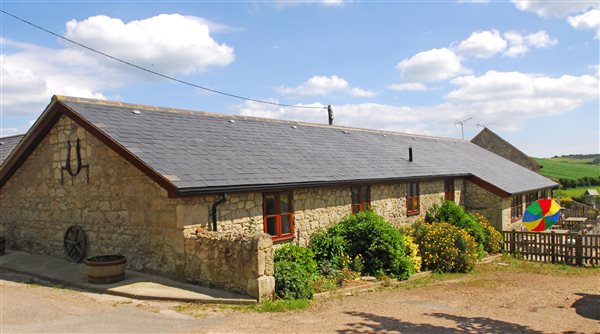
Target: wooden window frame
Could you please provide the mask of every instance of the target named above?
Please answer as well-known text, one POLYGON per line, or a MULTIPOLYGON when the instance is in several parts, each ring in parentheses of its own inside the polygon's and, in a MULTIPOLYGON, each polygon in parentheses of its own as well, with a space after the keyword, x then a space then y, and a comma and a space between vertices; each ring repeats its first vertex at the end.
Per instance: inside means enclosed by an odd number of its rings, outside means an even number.
POLYGON ((358 186, 354 186, 350 187, 351 195, 351 210, 352 214, 364 211, 370 209, 371 195, 370 186, 368 185, 356 185, 358 186), (367 196, 367 202, 360 202, 360 200, 363 196, 363 189, 366 188, 367 196), (353 189, 358 189, 357 194, 357 196, 358 202, 355 202, 353 197, 352 194, 353 189), (357 209, 355 212, 355 208, 357 209))
POLYGON ((520 219, 522 219, 523 215, 523 194, 518 194, 520 195, 515 195, 511 196, 511 202, 510 213, 511 221, 514 222, 520 219), (517 199, 517 204, 515 204, 515 199, 517 199))
POLYGON ((274 217, 276 218, 276 223, 277 235, 270 235, 273 241, 289 240, 294 238, 294 218, 293 197, 291 191, 283 191, 279 192, 273 192, 263 193, 263 231, 268 234, 267 223, 267 219, 274 217), (275 199, 275 214, 271 214, 267 215, 266 206, 266 202, 265 197, 273 195, 275 199), (282 234, 281 230, 282 228, 281 224, 281 220, 282 216, 289 216, 290 220, 290 233, 286 234, 282 234), (281 213, 281 205, 280 196, 285 193, 288 197, 289 213, 281 213))
POLYGON ((444 184, 445 200, 450 201, 455 201, 455 188, 454 179, 450 178, 451 179, 446 179, 444 180, 444 184))
POLYGON ((407 216, 419 215, 420 211, 420 195, 419 182, 412 182, 406 184, 406 208, 407 216), (416 186, 416 195, 411 193, 412 185, 415 184, 416 186), (416 209, 414 205, 413 205, 412 209, 410 208, 409 203, 413 203, 414 204, 413 200, 416 196, 416 209))
POLYGON ((535 201, 540 198, 540 196, 537 191, 535 192, 531 192, 526 194, 525 197, 525 206, 526 208, 530 205, 535 201))

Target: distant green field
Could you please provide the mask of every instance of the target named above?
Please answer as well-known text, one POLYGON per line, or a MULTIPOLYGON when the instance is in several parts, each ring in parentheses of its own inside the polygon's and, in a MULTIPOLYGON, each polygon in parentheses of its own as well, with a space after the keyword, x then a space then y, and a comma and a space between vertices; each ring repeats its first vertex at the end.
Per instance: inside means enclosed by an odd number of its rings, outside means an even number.
POLYGON ((600 165, 596 164, 591 164, 591 159, 579 159, 567 157, 559 157, 550 159, 542 158, 536 158, 535 160, 539 162, 543 167, 540 171, 541 174, 545 176, 556 180, 560 178, 577 179, 588 176, 589 177, 596 177, 600 176, 600 165))
POLYGON ((589 186, 587 187, 581 187, 569 189, 555 189, 553 193, 555 198, 556 197, 565 197, 578 198, 582 196, 587 189, 596 189, 599 193, 600 191, 600 187, 598 186, 589 186))

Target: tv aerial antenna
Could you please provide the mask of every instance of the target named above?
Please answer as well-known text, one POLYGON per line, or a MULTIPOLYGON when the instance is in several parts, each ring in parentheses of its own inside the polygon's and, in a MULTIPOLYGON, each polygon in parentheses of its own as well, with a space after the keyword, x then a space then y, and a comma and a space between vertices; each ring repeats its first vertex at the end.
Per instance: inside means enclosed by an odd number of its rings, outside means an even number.
POLYGON ((472 119, 473 119, 473 117, 469 117, 469 118, 462 120, 457 121, 456 120, 455 125, 459 125, 460 124, 462 136, 463 141, 464 139, 464 123, 472 119))

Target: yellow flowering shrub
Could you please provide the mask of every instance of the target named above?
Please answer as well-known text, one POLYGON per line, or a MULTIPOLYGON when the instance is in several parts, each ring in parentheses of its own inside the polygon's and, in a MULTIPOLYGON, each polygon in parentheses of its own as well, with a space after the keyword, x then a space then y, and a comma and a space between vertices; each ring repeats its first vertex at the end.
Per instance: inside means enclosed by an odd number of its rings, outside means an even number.
POLYGON ((482 215, 478 213, 473 213, 473 215, 477 220, 482 227, 485 235, 484 250, 489 254, 494 254, 498 253, 502 250, 503 244, 503 237, 501 233, 492 226, 490 224, 488 220, 482 215))
POLYGON ((421 268, 422 260, 421 256, 419 254, 419 248, 417 244, 415 242, 413 237, 407 234, 404 235, 405 241, 406 254, 412 259, 413 263, 414 272, 419 272, 421 268))
POLYGON ((429 270, 440 272, 468 272, 474 267, 477 257, 477 244, 474 238, 465 231, 451 224, 443 222, 432 224, 419 224, 418 229, 419 234, 417 241, 419 244, 423 267, 429 270))

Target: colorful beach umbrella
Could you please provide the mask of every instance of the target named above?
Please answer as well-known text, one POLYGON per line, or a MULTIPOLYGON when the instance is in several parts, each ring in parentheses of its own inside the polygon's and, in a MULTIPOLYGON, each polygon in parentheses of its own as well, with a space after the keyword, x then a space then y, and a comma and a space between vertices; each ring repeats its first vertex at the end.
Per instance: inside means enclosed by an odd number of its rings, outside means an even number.
POLYGON ((538 199, 526 208, 522 221, 524 226, 530 231, 543 231, 549 228, 558 221, 560 213, 560 205, 552 199, 538 199))

